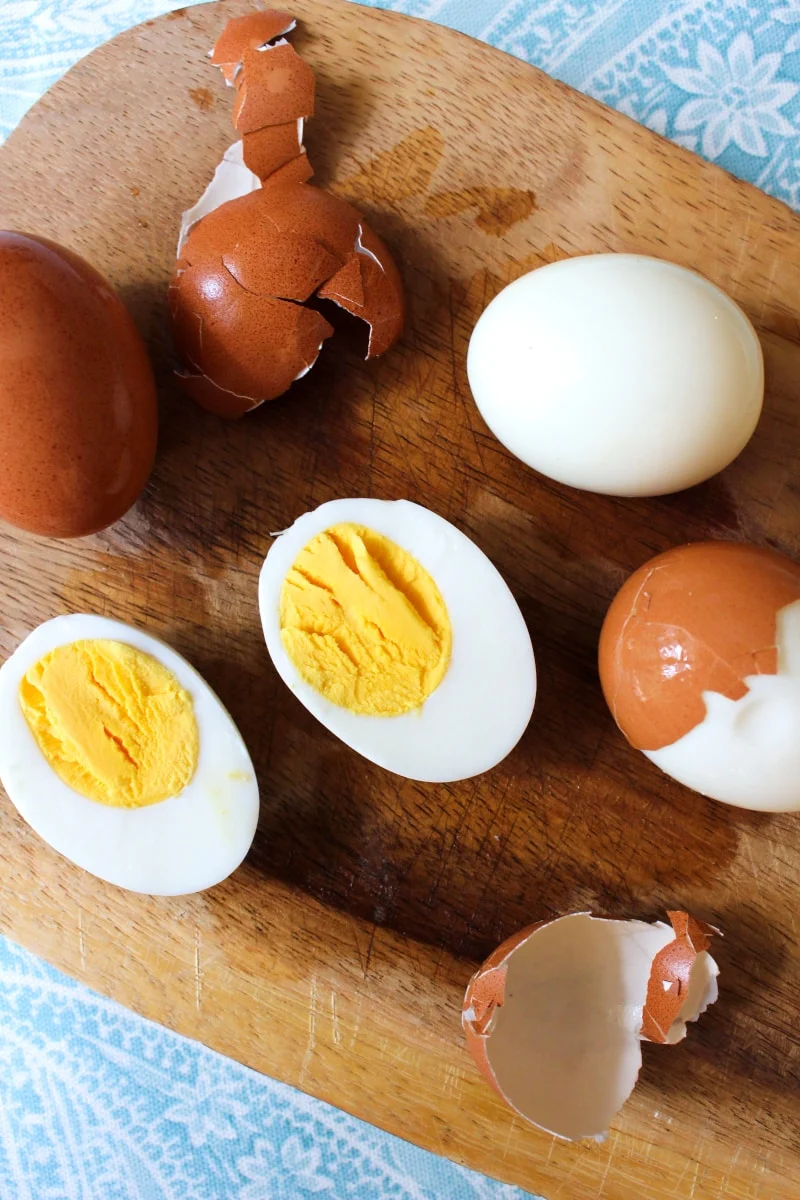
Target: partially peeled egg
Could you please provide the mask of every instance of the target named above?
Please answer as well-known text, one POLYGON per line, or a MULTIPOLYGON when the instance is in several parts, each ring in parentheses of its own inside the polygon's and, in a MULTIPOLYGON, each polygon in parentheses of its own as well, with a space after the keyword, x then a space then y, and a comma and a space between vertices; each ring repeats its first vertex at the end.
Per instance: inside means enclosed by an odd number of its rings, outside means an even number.
POLYGON ((466 992, 461 1018, 468 1046, 477 1066, 501 1097, 524 1119, 563 1139, 603 1138, 615 1116, 634 1089, 642 1064, 641 1041, 674 1044, 685 1037, 687 1023, 696 1020, 717 997, 718 966, 709 953, 711 936, 719 931, 684 912, 669 912, 670 923, 600 919, 580 912, 528 927, 504 942, 472 977, 466 992))
POLYGON ((599 667, 602 687, 613 717, 628 741, 668 775, 697 792, 735 806, 762 811, 797 811, 800 805, 800 564, 773 550, 738 542, 699 542, 672 549, 648 561, 630 576, 614 599, 605 618, 599 645, 599 667))

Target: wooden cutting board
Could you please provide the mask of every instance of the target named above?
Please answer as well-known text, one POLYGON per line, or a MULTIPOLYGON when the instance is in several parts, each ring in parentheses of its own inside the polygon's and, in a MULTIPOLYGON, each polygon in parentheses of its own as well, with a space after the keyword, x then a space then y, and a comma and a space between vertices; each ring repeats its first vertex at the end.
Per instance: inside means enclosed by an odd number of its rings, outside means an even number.
POLYGON ((171 901, 130 896, 75 870, 35 837, 4 798, 0 807, 0 928, 14 939, 137 1011, 430 1149, 558 1200, 781 1199, 800 1196, 800 954, 796 930, 800 819, 742 813, 675 786, 622 741, 603 703, 594 667, 598 632, 607 603, 627 573, 673 543, 710 536, 751 539, 800 557, 800 219, 779 203, 519 62, 444 28, 328 0, 300 0, 298 46, 317 70, 319 107, 307 139, 319 182, 356 201, 396 251, 411 298, 411 318, 402 346, 367 366, 348 343, 328 345, 316 369, 290 394, 238 423, 224 423, 182 399, 171 382, 164 305, 180 212, 197 198, 231 137, 231 96, 204 56, 227 18, 249 7, 233 0, 153 20, 95 51, 49 92, 0 150, 0 225, 49 235, 84 254, 119 287, 153 350, 164 410, 158 466, 143 501, 111 531, 73 544, 0 533, 0 650, 6 655, 34 624, 66 610, 88 610, 128 619, 164 636, 197 665, 233 712, 259 768, 263 819, 248 864, 212 893, 171 901), (518 597, 536 646, 541 686, 533 723, 516 752, 488 776, 449 787, 397 780, 354 755, 321 728, 278 681, 266 656, 257 615, 256 578, 270 535, 319 502, 345 495, 404 496, 432 507, 468 533, 493 559, 518 597), (769 382, 766 412, 751 446, 724 475, 679 496, 623 502, 579 493, 540 479, 505 452, 484 427, 470 398, 464 367, 468 335, 483 306, 502 285, 532 267, 567 255, 606 250, 649 252, 700 269, 742 303, 762 334, 769 382), (529 921, 577 908, 647 918, 684 906, 722 926, 722 998, 677 1049, 646 1047, 642 1083, 605 1144, 561 1144, 513 1119, 479 1077, 463 1048, 458 1019, 463 988, 476 963, 504 937, 529 921))

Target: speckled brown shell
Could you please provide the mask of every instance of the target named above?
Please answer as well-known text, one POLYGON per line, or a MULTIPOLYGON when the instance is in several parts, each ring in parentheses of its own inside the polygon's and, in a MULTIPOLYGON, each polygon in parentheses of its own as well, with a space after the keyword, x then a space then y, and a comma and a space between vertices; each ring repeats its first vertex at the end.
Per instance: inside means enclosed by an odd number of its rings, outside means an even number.
POLYGON ((676 937, 654 957, 643 1013, 642 1037, 651 1042, 666 1043, 669 1032, 679 1014, 687 994, 692 968, 698 955, 709 948, 712 936, 720 933, 717 929, 698 920, 685 912, 669 911, 668 915, 676 937))
POLYGON ((314 297, 331 300, 369 325, 368 359, 386 351, 400 335, 404 321, 404 296, 400 276, 386 246, 347 202, 307 183, 313 173, 299 135, 298 121, 314 113, 314 80, 312 72, 288 43, 258 49, 292 26, 286 13, 270 11, 229 21, 212 52, 212 60, 238 88, 233 121, 242 135, 243 162, 262 180, 262 189, 219 206, 191 228, 170 286, 169 299, 176 348, 186 368, 177 374, 181 386, 200 404, 223 416, 236 417, 283 392, 313 365, 323 342, 334 330, 311 305, 314 297))
POLYGON ((492 952, 468 983, 462 1007, 462 1025, 468 1050, 481 1073, 501 1098, 507 1100, 498 1083, 488 1059, 487 1046, 494 1011, 504 1005, 507 968, 507 960, 528 937, 551 922, 543 921, 526 927, 507 939, 492 952))
POLYGON ((252 12, 241 17, 229 19, 211 53, 211 62, 220 68, 227 83, 233 84, 237 81, 245 51, 263 46, 291 30, 295 21, 288 13, 272 9, 252 12))
POLYGON ((703 720, 706 708, 701 694, 709 689, 736 701, 746 693, 746 676, 777 672, 776 615, 781 609, 800 598, 800 565, 774 551, 735 542, 692 543, 669 551, 647 562, 627 580, 611 604, 602 629, 599 647, 600 681, 613 717, 628 740, 640 750, 657 750, 678 740, 703 720))
MULTIPOLYGON (((683 1004, 691 970, 697 955, 709 947, 711 936, 720 932, 684 912, 672 911, 668 913, 675 936, 653 959, 643 1013, 641 1036, 646 1040, 663 1044, 683 1004)), ((495 1010, 504 1004, 508 960, 518 948, 540 929, 563 918, 559 917, 527 926, 504 941, 485 961, 468 982, 462 1007, 462 1025, 468 1050, 481 1073, 500 1097, 508 1102, 490 1064, 487 1049, 495 1010)))
POLYGON ((78 537, 100 530, 122 517, 143 490, 152 469, 157 440, 157 404, 153 376, 144 345, 126 309, 100 274, 76 254, 47 240, 18 233, 0 233, 0 517, 25 531, 57 537, 78 537))

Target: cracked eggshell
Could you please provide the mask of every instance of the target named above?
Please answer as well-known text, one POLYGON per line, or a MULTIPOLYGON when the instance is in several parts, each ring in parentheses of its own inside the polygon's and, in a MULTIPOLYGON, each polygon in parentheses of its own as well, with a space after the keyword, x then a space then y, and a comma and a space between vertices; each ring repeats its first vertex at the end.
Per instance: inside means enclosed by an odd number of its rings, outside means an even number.
POLYGON ((707 949, 714 929, 684 913, 670 912, 671 928, 660 922, 614 921, 579 912, 527 927, 499 946, 470 980, 464 999, 462 1021, 469 1052, 488 1082, 517 1113, 545 1131, 567 1139, 601 1138, 634 1088, 642 1063, 641 1040, 674 1043, 685 1036, 687 1021, 694 1020, 717 998, 717 966, 707 949))
MULTIPOLYGON (((192 211, 201 217, 182 229, 178 263, 168 294, 176 350, 189 369, 177 376, 182 388, 197 402, 223 416, 239 416, 263 402, 278 397, 313 366, 324 341, 334 329, 314 308, 302 306, 315 294, 331 298, 371 326, 368 357, 384 352, 400 333, 404 315, 402 287, 397 270, 382 242, 364 225, 357 211, 334 195, 300 181, 279 182, 273 177, 266 186, 229 199, 207 212, 202 201, 192 211)), ((218 171, 215 181, 216 195, 247 180, 240 158, 229 151, 227 176, 218 171)), ((306 160, 304 155, 284 168, 306 160)))
POLYGON ((297 157, 305 154, 302 142, 303 122, 302 119, 265 127, 243 135, 241 141, 244 163, 261 180, 265 180, 297 157))
POLYGON ((296 20, 288 14, 278 10, 266 10, 253 12, 237 18, 229 19, 209 56, 214 65, 220 67, 226 82, 230 86, 234 85, 239 75, 246 50, 256 50, 289 33, 296 27, 296 20))
POLYGON ((362 224, 359 229, 355 252, 347 261, 344 267, 319 290, 319 297, 332 300, 351 314, 367 322, 370 330, 366 359, 381 355, 397 340, 403 329, 405 318, 405 304, 403 288, 399 273, 385 245, 375 233, 362 224))
POLYGON ((176 373, 181 386, 196 402, 224 416, 235 417, 281 394, 312 367, 332 327, 311 307, 313 295, 330 299, 369 325, 368 359, 386 351, 400 335, 404 321, 404 299, 400 276, 386 247, 347 202, 307 183, 313 172, 302 142, 304 122, 314 109, 314 73, 285 40, 274 42, 295 25, 287 14, 271 11, 230 20, 210 56, 238 90, 233 121, 243 138, 228 149, 199 201, 183 214, 169 299, 175 342, 185 368, 176 373), (310 306, 289 312, 287 303, 310 306))
POLYGON ((746 808, 774 811, 800 810, 800 574, 800 565, 772 550, 734 542, 706 542, 677 547, 651 560, 629 578, 610 605, 599 640, 599 669, 603 690, 614 719, 627 739, 669 775, 693 789, 718 800, 746 808))
POLYGON ((223 416, 238 416, 264 401, 283 394, 299 374, 314 364, 324 340, 333 329, 318 312, 293 302, 245 291, 219 259, 207 265, 189 266, 178 272, 168 293, 175 341, 180 357, 194 369, 177 378, 183 387, 198 402, 223 416), (196 376, 204 377, 213 385, 212 389, 196 382, 196 376))
POLYGON ((246 49, 243 56, 241 80, 233 113, 233 125, 242 134, 252 133, 268 126, 272 127, 313 116, 315 100, 315 78, 312 70, 287 41, 262 49, 246 49))

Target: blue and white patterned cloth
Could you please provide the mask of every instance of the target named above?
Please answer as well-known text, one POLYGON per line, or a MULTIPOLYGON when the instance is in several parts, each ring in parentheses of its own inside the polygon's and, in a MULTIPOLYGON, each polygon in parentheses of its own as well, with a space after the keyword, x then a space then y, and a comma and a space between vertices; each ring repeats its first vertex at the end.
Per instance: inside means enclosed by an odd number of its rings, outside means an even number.
MULTIPOLYGON (((522 58, 629 115, 800 209, 800 0, 368 0, 380 7, 389 7, 457 28, 522 58)), ((177 6, 169 0, 0 0, 0 135, 7 134, 34 100, 80 56, 122 29, 177 6)))
POLYGON ((54 970, 0 937, 0 1197, 4 1200, 393 1200, 525 1200, 523 1191, 488 1179, 380 1131, 324 1103, 267 1078, 129 1012, 54 970))
MULTIPOLYGON (((0 1199, 8 1200, 298 1200, 310 1196, 342 1200, 510 1200, 524 1193, 463 1170, 137 1018, 0 939, 0 1199)), ((384 5, 460 29, 537 65, 800 209, 800 0, 392 0, 384 5)), ((78 58, 120 30, 178 6, 168 0, 0 0, 0 136, 6 135, 40 94, 78 58)))

